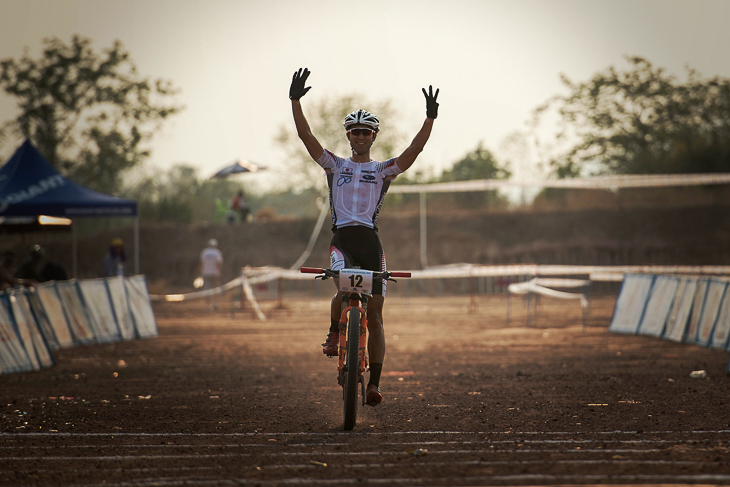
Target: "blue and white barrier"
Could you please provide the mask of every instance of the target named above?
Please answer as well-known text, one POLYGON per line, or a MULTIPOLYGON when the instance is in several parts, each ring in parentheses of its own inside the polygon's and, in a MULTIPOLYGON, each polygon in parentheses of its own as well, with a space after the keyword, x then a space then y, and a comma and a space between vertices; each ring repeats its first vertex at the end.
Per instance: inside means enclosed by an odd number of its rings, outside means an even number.
MULTIPOLYGON (((41 366, 36 351, 36 344, 30 335, 25 317, 19 313, 17 321, 13 318, 19 307, 13 304, 18 300, 14 295, 0 301, 0 368, 6 373, 39 370, 41 366)), ((45 352, 48 353, 47 346, 45 352)))
POLYGON ((153 337, 158 335, 158 330, 147 287, 146 281, 143 275, 137 275, 125 279, 124 282, 132 321, 136 335, 141 338, 153 337))
POLYGON ((660 275, 629 274, 624 277, 609 328, 611 332, 649 335, 674 341, 730 351, 730 279, 717 277, 695 277, 660 275))
MULTIPOLYGON (((135 332, 135 325, 133 320, 125 283, 126 280, 140 280, 144 285, 143 289, 145 293, 147 289, 143 276, 125 278, 121 276, 106 279, 106 284, 112 308, 122 340, 130 340, 138 335, 142 337, 153 336, 157 336, 157 330, 156 325, 153 327, 154 333, 150 335, 135 332)), ((146 302, 139 303, 150 309, 149 299, 149 294, 146 302)), ((143 322, 140 321, 140 329, 147 330, 143 322)), ((155 324, 154 315, 151 315, 151 323, 155 324)))
POLYGON ((158 331, 144 275, 87 280, 74 280, 43 283, 31 288, 16 288, 0 294, 0 374, 38 370, 54 364, 52 350, 91 343, 105 343, 157 336, 158 331))
POLYGON ((678 279, 678 284, 667 321, 661 336, 664 338, 677 342, 683 342, 686 327, 693 307, 694 299, 697 289, 697 278, 683 277, 678 279))
POLYGON ((53 333, 53 337, 48 337, 49 345, 54 349, 70 347, 75 344, 73 336, 64 311, 64 306, 54 282, 48 282, 36 286, 35 293, 25 293, 29 295, 35 296, 38 301, 36 307, 45 317, 53 333))

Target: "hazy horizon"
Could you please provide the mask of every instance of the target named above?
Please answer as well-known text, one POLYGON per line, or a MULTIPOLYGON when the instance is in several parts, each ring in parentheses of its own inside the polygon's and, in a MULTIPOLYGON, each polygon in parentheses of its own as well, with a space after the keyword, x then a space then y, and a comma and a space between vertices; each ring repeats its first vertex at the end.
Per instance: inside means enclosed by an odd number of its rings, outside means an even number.
MULTIPOLYGON (((182 91, 177 100, 187 108, 167 122, 152 142, 151 165, 164 171, 181 162, 195 167, 204 178, 240 157, 270 167, 256 179, 285 177, 282 152, 273 140, 282 125, 293 124, 287 95, 292 73, 299 67, 309 67, 311 91, 302 101, 305 109, 325 97, 355 93, 369 100, 392 100, 401 118, 385 121, 414 136, 426 113, 421 87, 439 87, 441 108, 431 138, 415 167, 439 172, 481 144, 499 155, 499 147, 507 136, 523 129, 533 109, 563 90, 560 73, 577 82, 611 66, 628 67, 624 56, 641 56, 683 80, 688 66, 706 77, 730 77, 730 60, 723 50, 730 42, 730 31, 723 25, 730 16, 730 2, 718 0, 683 1, 677 0, 612 1, 540 0, 493 1, 457 0, 446 5, 433 1, 376 1, 343 4, 332 0, 320 0, 295 6, 287 1, 184 0, 2 0, 0 16, 13 21, 0 34, 0 59, 21 57, 25 49, 37 59, 44 38, 57 37, 68 43, 74 33, 91 39, 98 53, 120 39, 143 77, 167 79, 182 91)), ((0 92, 0 123, 14 118, 14 99, 0 92)), ((5 161, 17 144, 4 144, 1 155, 5 161)))

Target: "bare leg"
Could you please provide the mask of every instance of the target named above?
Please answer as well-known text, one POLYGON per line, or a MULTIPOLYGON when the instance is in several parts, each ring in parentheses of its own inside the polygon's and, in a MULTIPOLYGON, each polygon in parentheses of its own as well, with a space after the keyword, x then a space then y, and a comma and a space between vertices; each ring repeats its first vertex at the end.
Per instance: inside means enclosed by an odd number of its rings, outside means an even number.
POLYGON ((322 345, 324 354, 330 357, 336 356, 338 352, 339 330, 340 311, 341 307, 340 294, 338 293, 333 296, 331 303, 331 321, 328 327, 327 337, 325 341, 322 345))
POLYGON ((341 317, 342 309, 342 297, 343 293, 338 292, 332 297, 331 304, 331 318, 339 323, 341 317))
POLYGON ((369 300, 367 312, 369 337, 368 340, 368 354, 371 363, 378 363, 382 364, 384 359, 386 346, 385 345, 385 338, 382 313, 384 301, 383 296, 373 295, 369 300))

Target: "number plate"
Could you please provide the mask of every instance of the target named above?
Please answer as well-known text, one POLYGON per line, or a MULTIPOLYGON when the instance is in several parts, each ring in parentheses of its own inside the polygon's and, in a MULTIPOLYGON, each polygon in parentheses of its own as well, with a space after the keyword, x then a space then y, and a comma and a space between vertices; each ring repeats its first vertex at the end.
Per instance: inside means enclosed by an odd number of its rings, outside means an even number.
POLYGON ((339 271, 339 290, 345 292, 353 292, 367 294, 371 294, 372 292, 373 271, 358 269, 343 269, 339 271))

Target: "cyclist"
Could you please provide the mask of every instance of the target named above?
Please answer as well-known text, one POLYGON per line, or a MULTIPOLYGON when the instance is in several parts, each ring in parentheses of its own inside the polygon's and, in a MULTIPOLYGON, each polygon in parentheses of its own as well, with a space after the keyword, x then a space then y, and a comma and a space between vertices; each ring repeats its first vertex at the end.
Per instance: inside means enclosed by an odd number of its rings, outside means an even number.
MULTIPOLYGON (((429 86, 429 91, 422 89, 426 102, 426 119, 411 143, 400 156, 382 162, 372 161, 370 151, 380 129, 380 122, 376 116, 362 109, 351 113, 344 119, 344 126, 351 148, 350 158, 339 157, 324 149, 312 133, 301 106, 300 100, 312 87, 305 87, 310 71, 305 68, 294 73, 289 93, 297 133, 309 154, 326 172, 329 189, 329 195, 333 224, 333 236, 330 246, 331 268, 337 270, 358 265, 362 268, 375 271, 386 271, 386 261, 377 231, 377 218, 391 180, 411 166, 428 141, 438 109, 437 99, 439 91, 429 86)), ((384 397, 378 386, 385 354, 385 339, 382 314, 386 285, 385 281, 377 280, 373 285, 373 295, 369 302, 367 316, 369 334, 368 351, 370 362, 370 375, 366 393, 366 404, 376 407, 384 397)), ((331 325, 322 351, 326 356, 335 356, 338 352, 338 326, 341 313, 342 293, 338 292, 332 299, 331 310, 331 325)))

